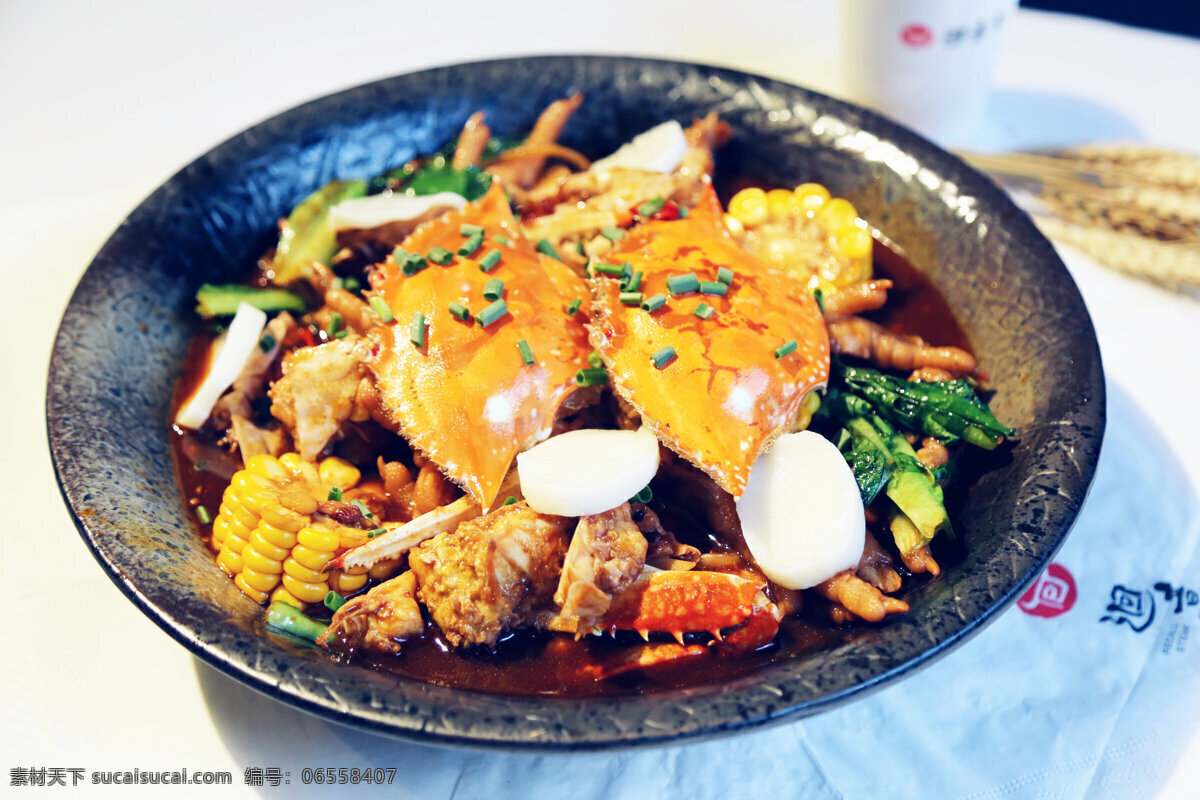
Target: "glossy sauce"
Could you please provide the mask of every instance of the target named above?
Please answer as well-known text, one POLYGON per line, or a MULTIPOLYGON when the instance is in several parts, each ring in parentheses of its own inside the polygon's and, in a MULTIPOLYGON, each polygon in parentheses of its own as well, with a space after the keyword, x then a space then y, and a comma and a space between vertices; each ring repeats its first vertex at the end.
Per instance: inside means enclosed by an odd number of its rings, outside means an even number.
MULTIPOLYGON (((863 630, 863 626, 834 626, 811 613, 783 619, 777 639, 764 649, 738 656, 719 656, 714 653, 598 682, 584 673, 584 667, 643 643, 636 634, 586 638, 577 642, 568 635, 529 630, 517 631, 501 640, 496 650, 452 648, 430 622, 423 637, 407 640, 400 656, 369 656, 364 661, 380 671, 444 686, 507 695, 578 697, 626 695, 678 687, 722 682, 770 664, 831 647, 863 630)), ((887 307, 869 316, 888 327, 921 336, 933 344, 967 348, 968 342, 946 303, 930 282, 899 254, 876 241, 875 274, 895 281, 887 307)), ((190 508, 203 504, 214 518, 231 475, 242 466, 239 457, 218 446, 212 433, 172 430, 172 447, 179 486, 190 508)), ((711 551, 728 549, 685 512, 656 498, 651 505, 667 527, 681 540, 711 551)), ((213 335, 205 332, 192 341, 172 407, 177 409, 197 382, 213 335)), ((197 523, 204 538, 210 540, 212 526, 197 523)))

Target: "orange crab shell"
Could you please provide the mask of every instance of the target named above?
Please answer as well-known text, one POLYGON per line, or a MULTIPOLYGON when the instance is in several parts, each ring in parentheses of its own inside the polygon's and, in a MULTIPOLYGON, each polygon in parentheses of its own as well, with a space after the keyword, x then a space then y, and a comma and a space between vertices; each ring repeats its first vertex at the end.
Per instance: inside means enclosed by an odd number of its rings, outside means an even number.
POLYGON ((400 432, 486 509, 491 506, 516 454, 548 435, 561 402, 577 388, 573 381, 576 371, 585 366, 589 347, 581 313, 569 315, 563 309, 574 299, 587 300, 586 283, 565 265, 539 253, 522 237, 498 180, 482 200, 421 227, 400 245, 408 252, 423 254, 440 245, 454 254, 465 240, 459 226, 470 223, 484 228, 484 242, 470 257, 456 256, 448 267, 432 263, 412 276, 405 276, 390 255, 371 277, 372 293, 384 299, 396 319, 373 330, 380 342, 378 357, 370 366, 377 379, 381 401, 400 426, 400 432), (508 313, 484 329, 478 321, 464 322, 450 314, 449 303, 460 302, 476 314, 491 303, 482 296, 486 282, 494 277, 504 281, 504 297, 508 313), (418 347, 409 340, 414 312, 423 312, 426 325, 424 346, 418 347), (483 272, 478 261, 495 248, 502 258, 489 272, 483 272), (524 339, 535 361, 527 366, 517 345, 524 339))
POLYGON ((613 606, 600 621, 599 628, 603 630, 633 630, 645 635, 651 632, 664 632, 679 637, 688 632, 709 632, 718 637, 721 630, 742 624, 764 606, 762 594, 764 582, 732 574, 706 571, 663 571, 646 573, 615 599, 613 606))
POLYGON ((827 383, 830 365, 830 341, 819 307, 801 279, 744 251, 722 225, 720 204, 710 185, 700 203, 684 219, 648 222, 630 231, 604 258, 615 264, 627 262, 644 276, 640 289, 646 299, 660 293, 669 296, 664 306, 652 312, 620 303, 620 280, 600 275, 591 280, 594 319, 590 327, 591 341, 608 368, 614 388, 669 447, 699 467, 736 498, 744 492, 753 462, 767 445, 794 422, 806 392, 827 383), (717 281, 719 267, 731 268, 735 276, 725 295, 691 294, 671 297, 667 278, 694 272, 701 281, 717 281), (677 357, 661 368, 655 367, 651 355, 671 345, 677 357), (798 344, 794 351, 777 359, 775 349, 793 340, 798 344), (693 314, 702 302, 716 309, 707 320, 693 314))

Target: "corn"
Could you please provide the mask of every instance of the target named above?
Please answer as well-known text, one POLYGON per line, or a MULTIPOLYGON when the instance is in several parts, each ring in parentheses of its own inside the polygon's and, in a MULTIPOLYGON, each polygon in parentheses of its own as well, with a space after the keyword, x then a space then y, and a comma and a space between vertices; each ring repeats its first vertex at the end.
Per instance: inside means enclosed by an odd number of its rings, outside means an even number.
MULTIPOLYGON (((328 581, 321 569, 344 547, 338 525, 328 521, 313 525, 311 517, 334 484, 344 490, 356 486, 362 474, 352 465, 338 458, 327 459, 319 466, 303 461, 296 453, 288 453, 277 459, 268 455, 253 456, 233 478, 223 494, 220 510, 213 524, 213 546, 217 548, 217 565, 233 578, 239 589, 257 602, 280 601, 303 609, 305 603, 321 602, 328 590, 328 581)), ((365 573, 357 589, 366 584, 365 573)))
POLYGON ((373 567, 368 576, 368 570, 364 568, 355 568, 348 570, 335 570, 330 573, 328 580, 330 588, 345 596, 358 591, 365 586, 369 577, 375 577, 373 567))
POLYGON ((793 432, 803 431, 809 427, 813 416, 819 408, 821 403, 821 397, 817 391, 810 391, 803 400, 800 409, 793 427, 793 432))
POLYGON ((797 186, 793 192, 796 197, 803 212, 810 216, 822 207, 830 198, 830 194, 827 188, 820 184, 814 183, 804 183, 797 186))
POLYGON ((766 193, 761 188, 751 187, 740 191, 731 198, 729 205, 729 213, 748 229, 761 225, 767 221, 769 214, 766 193))
POLYGON ((857 218, 857 211, 851 203, 843 198, 834 198, 823 204, 814 217, 824 230, 831 233, 854 225, 857 218))
POLYGON ((847 258, 853 260, 870 259, 872 250, 873 240, 869 232, 861 228, 850 226, 836 231, 832 237, 833 245, 847 258))
POLYGON ((745 229, 741 222, 735 217, 732 215, 727 213, 722 217, 727 228, 733 235, 738 236, 742 235, 745 231, 745 229))
POLYGON ((794 192, 781 189, 775 189, 766 193, 766 201, 770 218, 775 221, 787 221, 793 217, 802 216, 804 212, 800 199, 794 192))

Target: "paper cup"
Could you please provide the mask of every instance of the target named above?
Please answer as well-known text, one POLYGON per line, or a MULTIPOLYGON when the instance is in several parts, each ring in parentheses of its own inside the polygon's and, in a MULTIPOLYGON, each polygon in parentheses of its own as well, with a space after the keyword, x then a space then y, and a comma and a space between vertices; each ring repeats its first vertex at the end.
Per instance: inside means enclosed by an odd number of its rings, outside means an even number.
POLYGON ((1004 31, 1017 0, 841 0, 841 53, 845 86, 851 100, 867 105, 938 141, 969 135, 980 121, 990 91, 996 57, 1004 31))

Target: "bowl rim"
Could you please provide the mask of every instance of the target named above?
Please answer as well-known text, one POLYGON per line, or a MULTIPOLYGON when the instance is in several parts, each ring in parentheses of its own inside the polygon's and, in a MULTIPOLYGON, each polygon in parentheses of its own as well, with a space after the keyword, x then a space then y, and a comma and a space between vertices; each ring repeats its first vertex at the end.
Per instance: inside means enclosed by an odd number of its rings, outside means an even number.
MULTIPOLYGON (((239 682, 301 710, 347 725, 425 744, 487 748, 551 750, 601 750, 694 741, 798 719, 865 696, 943 657, 1006 610, 1045 568, 1065 540, 1090 489, 1100 451, 1105 415, 1105 390, 1099 350, 1092 322, 1080 297, 1082 332, 1089 347, 1094 384, 1089 386, 1091 423, 1098 431, 1089 450, 1078 455, 1086 467, 1079 475, 1077 505, 1058 521, 1051 545, 1026 560, 1020 578, 976 616, 948 623, 947 632, 923 650, 873 674, 869 679, 784 707, 731 719, 707 720, 687 728, 635 735, 592 735, 583 727, 545 735, 544 720, 525 721, 518 716, 512 725, 485 720, 473 728, 409 714, 380 713, 368 707, 337 703, 311 687, 288 683, 203 638, 174 615, 154 603, 130 574, 113 562, 100 543, 96 522, 80 513, 81 499, 64 474, 63 464, 72 458, 54 402, 59 392, 70 392, 63 353, 72 347, 64 333, 69 320, 85 303, 80 287, 121 232, 117 228, 88 266, 64 311, 55 339, 47 376, 46 414, 47 434, 57 484, 82 539, 111 580, 137 608, 198 658, 239 682)), ((1078 287, 1048 241, 1002 191, 959 158, 908 129, 872 111, 781 80, 736 69, 690 61, 622 55, 582 54, 574 55, 539 55, 460 62, 373 80, 315 98, 260 121, 209 149, 156 188, 127 217, 152 204, 166 189, 186 181, 188 173, 217 154, 289 118, 299 119, 324 106, 388 83, 454 73, 461 70, 498 69, 529 61, 638 65, 693 69, 742 83, 751 82, 788 93, 859 120, 863 128, 935 163, 939 171, 967 179, 969 192, 984 205, 1014 211, 1007 223, 1052 265, 1078 297, 1078 287)), ((586 718, 589 706, 601 704, 635 713, 656 702, 671 701, 680 691, 669 690, 642 695, 571 700, 559 698, 481 695, 519 711, 556 706, 563 714, 586 718)), ((722 692, 749 690, 765 670, 758 669, 727 684, 702 685, 684 693, 698 702, 722 692)), ((429 703, 483 693, 439 687, 388 675, 389 680, 425 696, 429 703)))

